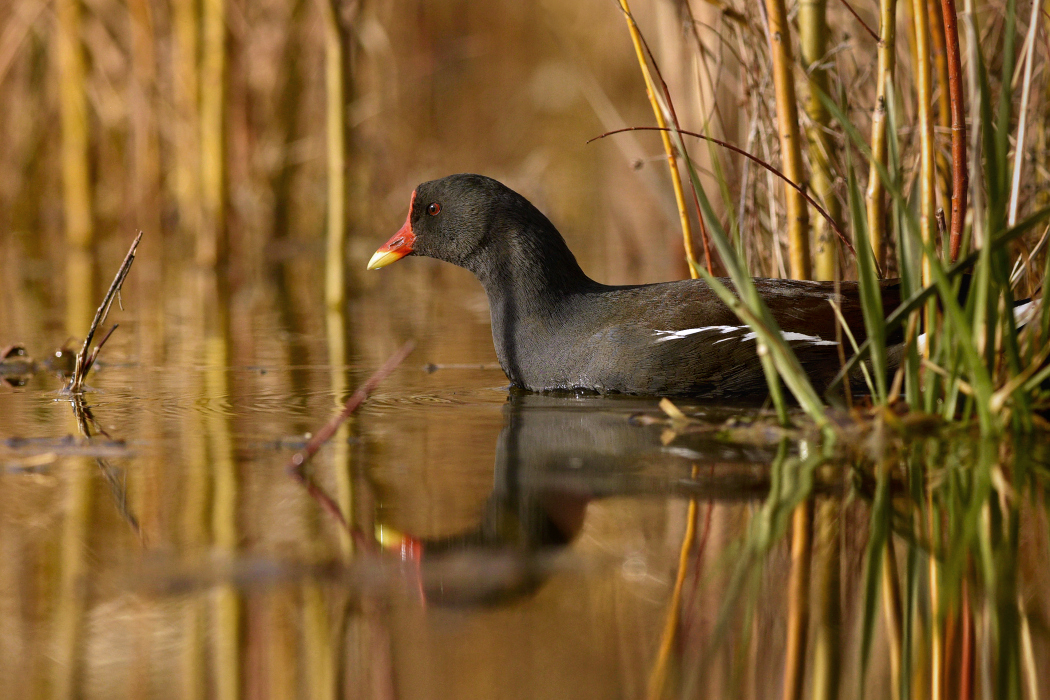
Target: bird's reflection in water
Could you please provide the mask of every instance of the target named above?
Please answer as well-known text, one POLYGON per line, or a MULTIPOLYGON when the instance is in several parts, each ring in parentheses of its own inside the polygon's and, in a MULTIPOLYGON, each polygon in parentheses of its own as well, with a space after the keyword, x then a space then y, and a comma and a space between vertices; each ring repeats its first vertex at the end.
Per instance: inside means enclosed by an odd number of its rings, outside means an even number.
POLYGON ((653 399, 511 394, 504 408, 504 424, 497 441, 493 488, 477 527, 449 536, 421 541, 403 533, 387 540, 387 546, 400 548, 406 559, 416 564, 416 581, 426 603, 440 605, 498 605, 535 592, 552 573, 565 568, 565 549, 582 530, 589 501, 612 496, 658 497, 693 497, 703 500, 732 501, 763 498, 769 487, 769 466, 777 451, 777 444, 739 444, 726 441, 714 428, 731 413, 708 413, 709 424, 693 424, 669 422, 653 399))

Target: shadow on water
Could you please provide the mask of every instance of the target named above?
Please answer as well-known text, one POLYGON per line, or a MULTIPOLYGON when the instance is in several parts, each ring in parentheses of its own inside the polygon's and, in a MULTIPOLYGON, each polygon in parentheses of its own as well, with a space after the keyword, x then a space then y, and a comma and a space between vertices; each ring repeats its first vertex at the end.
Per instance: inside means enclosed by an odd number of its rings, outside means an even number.
POLYGON ((550 574, 551 556, 565 550, 584 528, 588 504, 599 499, 688 497, 713 502, 755 501, 769 491, 769 464, 777 455, 777 445, 734 444, 718 438, 716 431, 676 433, 660 415, 654 399, 565 398, 512 393, 503 408, 504 422, 497 439, 492 489, 476 526, 441 538, 411 540, 415 553, 421 556, 426 602, 441 604, 505 603, 535 590, 550 574), (430 566, 440 572, 454 564, 461 575, 454 583, 427 572, 430 566), (704 469, 692 474, 692 466, 703 463, 704 469))

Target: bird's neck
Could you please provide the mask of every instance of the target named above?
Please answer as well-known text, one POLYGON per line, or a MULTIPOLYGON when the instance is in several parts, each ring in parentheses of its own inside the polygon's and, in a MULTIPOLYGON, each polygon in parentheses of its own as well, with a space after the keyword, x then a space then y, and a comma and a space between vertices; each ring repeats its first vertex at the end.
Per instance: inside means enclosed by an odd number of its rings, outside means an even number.
POLYGON ((513 236, 502 239, 502 244, 484 252, 487 258, 484 264, 468 265, 485 288, 490 307, 494 345, 502 367, 513 382, 522 383, 523 375, 559 334, 563 323, 572 315, 569 306, 583 293, 601 287, 584 273, 559 234, 554 230, 554 235, 542 237, 513 236))
POLYGON ((501 236, 482 250, 466 265, 485 287, 494 316, 498 307, 512 306, 518 312, 530 314, 549 314, 568 297, 600 286, 585 274, 559 233, 552 227, 541 235, 526 235, 501 236))

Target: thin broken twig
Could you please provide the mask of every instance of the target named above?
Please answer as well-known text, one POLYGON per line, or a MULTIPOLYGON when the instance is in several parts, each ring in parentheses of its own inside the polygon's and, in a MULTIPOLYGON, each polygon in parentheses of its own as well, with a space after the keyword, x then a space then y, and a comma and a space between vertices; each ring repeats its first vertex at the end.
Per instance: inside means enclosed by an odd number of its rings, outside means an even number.
POLYGON ((396 352, 351 395, 340 412, 325 425, 312 437, 304 448, 293 455, 286 469, 289 475, 301 484, 344 528, 349 529, 349 525, 338 504, 306 476, 304 470, 305 465, 334 434, 338 429, 388 375, 411 353, 415 345, 413 341, 408 341, 396 352))
POLYGON ((139 231, 96 313, 81 349, 77 355, 72 379, 66 390, 71 393, 80 393, 83 388, 84 379, 96 359, 101 348, 112 333, 116 326, 108 332, 94 352, 88 357, 88 351, 92 340, 99 325, 104 322, 114 299, 118 294, 134 260, 136 251, 143 234, 139 231))

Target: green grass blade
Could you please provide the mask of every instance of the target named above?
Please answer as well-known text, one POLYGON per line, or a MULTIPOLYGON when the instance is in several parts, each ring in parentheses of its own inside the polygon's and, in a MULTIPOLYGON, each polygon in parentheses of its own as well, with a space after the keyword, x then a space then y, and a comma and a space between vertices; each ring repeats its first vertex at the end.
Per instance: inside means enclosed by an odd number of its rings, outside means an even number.
MULTIPOLYGON (((934 294, 938 291, 937 284, 921 289, 906 300, 886 317, 885 332, 889 334, 906 320, 909 314, 918 309, 934 294)), ((1020 236, 1030 228, 1050 218, 1050 206, 1033 214, 1004 233, 993 242, 992 247, 1001 247, 1020 236)), ((831 382, 832 388, 852 371, 857 362, 867 358, 871 349, 869 339, 860 345, 858 352, 846 364, 831 382)), ((943 271, 949 279, 954 278, 973 266, 978 260, 981 250, 972 253, 943 271)))
POLYGON ((867 336, 871 343, 871 354, 876 392, 875 397, 879 402, 884 403, 887 397, 886 377, 887 373, 887 362, 885 340, 885 317, 881 296, 881 287, 876 270, 876 265, 868 233, 866 216, 862 205, 860 191, 853 168, 849 148, 846 152, 847 183, 850 215, 857 254, 857 265, 861 302, 867 336))
POLYGON ((888 468, 877 468, 877 477, 875 496, 872 508, 868 541, 866 546, 862 604, 861 672, 858 678, 860 689, 858 695, 863 696, 864 682, 871 654, 871 646, 874 635, 876 617, 880 601, 879 591, 882 572, 882 553, 890 535, 891 500, 890 495, 890 477, 888 468))
MULTIPOLYGON (((783 337, 779 327, 768 308, 759 295, 750 275, 741 263, 707 197, 691 159, 685 156, 684 160, 707 224, 710 237, 716 248, 739 296, 733 294, 719 281, 698 265, 693 265, 696 271, 727 306, 756 333, 759 341, 756 345, 779 416, 786 420, 786 410, 778 383, 765 364, 768 360, 762 346, 769 350, 769 358, 804 411, 823 429, 830 428, 830 422, 825 413, 823 404, 793 352, 783 337)), ((680 154, 687 153, 679 133, 673 129, 670 133, 680 154)))

